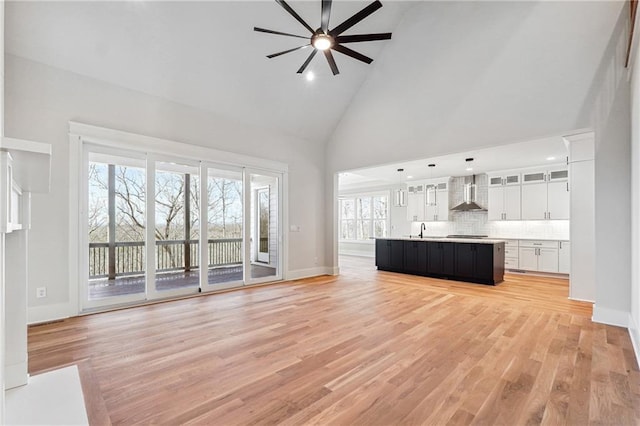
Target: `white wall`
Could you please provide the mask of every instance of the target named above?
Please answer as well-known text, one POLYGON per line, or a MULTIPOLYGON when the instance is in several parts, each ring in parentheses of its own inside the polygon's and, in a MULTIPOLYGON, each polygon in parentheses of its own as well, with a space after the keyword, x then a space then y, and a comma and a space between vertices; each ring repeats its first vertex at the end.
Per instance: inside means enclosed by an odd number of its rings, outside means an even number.
POLYGON ((637 14, 632 55, 630 91, 631 101, 631 207, 631 230, 630 234, 631 242, 631 298, 630 332, 636 353, 637 358, 640 359, 640 25, 640 14, 637 14))
MULTIPOLYGON (((5 317, 5 269, 4 265, 5 259, 5 238, 4 234, 0 234, 0 424, 5 424, 5 396, 4 392, 5 384, 5 330, 6 326, 5 317)), ((4 136, 4 83, 5 79, 4 56, 4 20, 5 2, 0 0, 0 137, 4 136)))
POLYGON ((326 264, 324 257, 324 223, 323 148, 309 141, 221 119, 209 113, 50 67, 11 55, 6 55, 6 135, 53 144, 51 194, 33 196, 33 219, 29 242, 29 257, 39 259, 37 268, 29 269, 29 286, 28 301, 31 312, 40 312, 47 316, 53 316, 72 299, 69 288, 68 252, 69 158, 68 124, 70 120, 232 152, 283 162, 289 164, 289 223, 300 226, 301 232, 289 233, 289 248, 288 269, 294 273, 311 273, 326 264), (35 299, 35 287, 47 286, 47 299, 35 299))
POLYGON ((585 103, 590 109, 590 121, 595 137, 594 154, 595 200, 595 300, 593 316, 594 321, 626 327, 629 323, 629 314, 631 307, 631 203, 630 86, 625 68, 626 50, 628 39, 629 14, 628 3, 620 17, 602 58, 585 103))

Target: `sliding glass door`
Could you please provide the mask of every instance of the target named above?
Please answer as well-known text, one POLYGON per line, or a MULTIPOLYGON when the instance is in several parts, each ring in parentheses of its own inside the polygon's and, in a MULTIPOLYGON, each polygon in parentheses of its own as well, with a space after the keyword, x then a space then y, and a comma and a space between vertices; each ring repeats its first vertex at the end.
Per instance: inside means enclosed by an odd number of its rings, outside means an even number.
POLYGON ((84 264, 86 286, 81 286, 85 308, 91 308, 104 305, 128 303, 144 300, 146 295, 145 275, 146 271, 145 245, 146 241, 145 217, 146 211, 146 161, 131 154, 125 157, 102 152, 91 152, 86 155, 87 176, 86 185, 87 200, 85 221, 86 230, 84 234, 88 248, 84 264))
POLYGON ((115 152, 104 147, 85 147, 86 183, 84 187, 86 219, 83 224, 83 245, 88 248, 83 262, 81 296, 83 310, 175 297, 282 279, 282 237, 281 214, 282 174, 150 154, 115 152))
POLYGON ((199 207, 200 203, 200 171, 198 162, 190 163, 184 160, 154 161, 154 171, 153 230, 153 237, 149 235, 149 241, 154 241, 154 245, 147 250, 152 251, 155 260, 153 286, 149 292, 152 297, 163 298, 193 293, 197 292, 200 285, 199 253, 200 217, 199 207))
POLYGON ((207 265, 207 273, 203 283, 203 290, 208 291, 240 286, 244 284, 243 275, 244 262, 243 247, 244 226, 243 179, 243 170, 239 168, 215 166, 210 167, 205 165, 202 172, 206 177, 207 185, 202 188, 202 198, 208 201, 201 207, 201 216, 207 218, 205 232, 201 241, 208 248, 202 252, 201 264, 207 265))

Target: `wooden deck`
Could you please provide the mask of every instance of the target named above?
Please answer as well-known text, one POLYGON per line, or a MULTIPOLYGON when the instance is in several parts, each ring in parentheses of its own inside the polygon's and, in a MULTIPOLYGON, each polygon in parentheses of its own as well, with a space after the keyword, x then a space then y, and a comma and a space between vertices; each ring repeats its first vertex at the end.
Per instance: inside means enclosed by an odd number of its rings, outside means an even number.
POLYGON ((591 304, 567 301, 567 281, 511 275, 497 287, 454 282, 376 271, 371 260, 342 258, 342 275, 293 281, 76 318, 29 328, 29 371, 34 374, 73 363, 79 364, 91 424, 159 423, 164 424, 320 424, 327 425, 463 424, 636 425, 640 423, 640 375, 626 329, 591 323, 591 304))
MULTIPOLYGON (((89 300, 95 300, 124 295, 145 293, 145 276, 135 275, 137 276, 122 276, 110 281, 106 278, 89 280, 89 300)), ((163 291, 190 287, 197 288, 199 284, 199 270, 193 270, 188 272, 182 271, 158 273, 156 277, 156 286, 159 291, 163 291)), ((208 268, 208 284, 219 284, 231 282, 238 282, 243 280, 243 270, 242 265, 208 268)), ((275 275, 275 268, 259 265, 251 264, 251 277, 257 278, 275 275)))

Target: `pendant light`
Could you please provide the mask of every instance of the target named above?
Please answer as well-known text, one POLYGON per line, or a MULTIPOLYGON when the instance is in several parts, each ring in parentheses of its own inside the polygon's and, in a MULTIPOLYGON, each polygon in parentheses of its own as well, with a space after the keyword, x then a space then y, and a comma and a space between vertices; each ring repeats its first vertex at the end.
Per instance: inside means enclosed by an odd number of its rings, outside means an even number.
MULTIPOLYGON (((405 189, 401 187, 395 191, 394 204, 397 207, 402 207, 406 206, 406 191, 405 189)), ((401 180, 402 182, 402 174, 405 170, 402 168, 398 168, 397 170, 401 175, 400 181, 401 180)))

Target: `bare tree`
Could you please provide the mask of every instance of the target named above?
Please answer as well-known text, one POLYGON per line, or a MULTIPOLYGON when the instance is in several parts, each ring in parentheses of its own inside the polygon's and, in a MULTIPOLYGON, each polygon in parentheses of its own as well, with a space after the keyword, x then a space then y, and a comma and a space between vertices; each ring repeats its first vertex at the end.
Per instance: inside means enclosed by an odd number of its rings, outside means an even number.
POLYGON ((223 238, 235 237, 239 236, 238 228, 240 227, 241 215, 235 214, 232 211, 233 206, 236 206, 235 210, 238 210, 237 206, 242 204, 241 198, 242 190, 242 181, 223 178, 214 178, 209 180, 208 190, 209 198, 209 220, 217 226, 210 227, 210 234, 217 234, 223 238), (230 224, 233 229, 228 229, 230 224))

